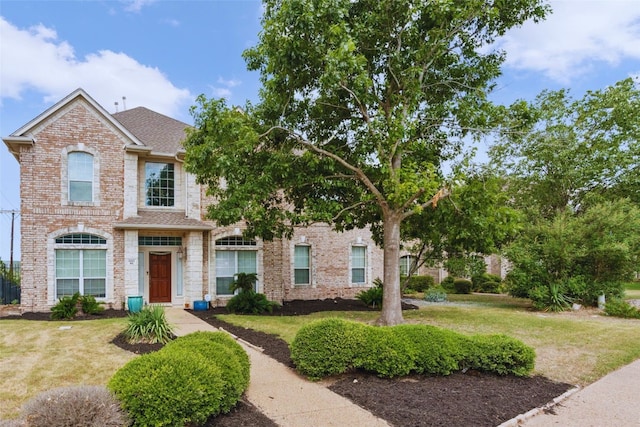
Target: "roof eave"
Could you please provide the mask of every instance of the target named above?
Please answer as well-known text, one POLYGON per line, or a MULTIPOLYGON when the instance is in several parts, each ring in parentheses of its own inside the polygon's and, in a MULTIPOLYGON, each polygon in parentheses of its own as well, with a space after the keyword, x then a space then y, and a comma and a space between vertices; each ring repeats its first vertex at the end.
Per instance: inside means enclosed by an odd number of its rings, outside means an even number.
POLYGON ((14 135, 10 136, 1 138, 7 146, 10 153, 15 157, 18 162, 20 162, 19 155, 21 147, 32 147, 35 143, 35 139, 32 135, 22 136, 17 136, 14 135))

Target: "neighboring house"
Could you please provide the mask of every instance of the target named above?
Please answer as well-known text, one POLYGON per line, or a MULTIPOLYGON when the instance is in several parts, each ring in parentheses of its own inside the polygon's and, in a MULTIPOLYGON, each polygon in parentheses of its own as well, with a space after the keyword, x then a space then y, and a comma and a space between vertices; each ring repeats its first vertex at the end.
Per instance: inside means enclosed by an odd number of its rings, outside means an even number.
POLYGON ((204 217, 209 201, 193 176, 184 170, 182 144, 188 125, 141 107, 110 114, 83 90, 78 89, 3 140, 20 164, 22 307, 24 311, 47 311, 62 297, 78 292, 93 296, 114 308, 125 308, 128 296, 142 295, 145 302, 187 306, 209 294, 215 304, 225 304, 230 297, 229 286, 236 272, 255 272, 258 276, 257 290, 274 301, 344 297, 351 298, 383 274, 382 251, 376 247, 367 229, 334 233, 327 224, 298 229, 291 240, 247 240, 242 237, 242 224, 220 228, 204 217))

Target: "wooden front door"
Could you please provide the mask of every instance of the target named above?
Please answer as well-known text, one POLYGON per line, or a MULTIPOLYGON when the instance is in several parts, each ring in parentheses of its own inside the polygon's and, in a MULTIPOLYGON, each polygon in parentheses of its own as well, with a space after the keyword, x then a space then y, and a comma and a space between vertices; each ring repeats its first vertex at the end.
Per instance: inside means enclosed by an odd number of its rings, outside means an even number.
POLYGON ((171 302, 171 254, 154 254, 149 254, 150 274, 149 283, 150 291, 149 299, 150 303, 158 303, 171 302))

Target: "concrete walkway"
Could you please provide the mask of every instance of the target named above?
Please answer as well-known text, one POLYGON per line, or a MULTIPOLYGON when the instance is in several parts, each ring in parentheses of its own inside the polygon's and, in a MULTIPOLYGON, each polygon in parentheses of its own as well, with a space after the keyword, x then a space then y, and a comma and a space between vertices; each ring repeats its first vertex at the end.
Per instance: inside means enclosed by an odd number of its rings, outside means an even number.
MULTIPOLYGON (((362 427, 390 426, 386 422, 319 384, 311 382, 297 375, 295 371, 267 356, 254 347, 239 340, 249 355, 251 363, 251 381, 245 397, 265 415, 282 427, 314 426, 321 427, 336 426, 362 427)), ((529 427, 640 427, 640 359, 580 390, 567 393, 547 412, 537 408, 504 423, 500 427, 524 426, 529 427)), ((201 330, 216 331, 214 327, 180 308, 167 308, 166 315, 169 323, 173 325, 178 336, 201 330)))
MULTIPOLYGON (((295 371, 267 356, 249 344, 238 340, 247 352, 251 361, 250 384, 246 392, 246 398, 266 416, 282 427, 316 426, 321 427, 329 426, 372 427, 390 426, 385 421, 354 404, 349 400, 333 392, 321 385, 307 380, 297 375, 295 371)), ((175 328, 174 332, 179 337, 195 331, 216 331, 217 329, 181 308, 166 308, 165 312, 168 322, 175 328)))

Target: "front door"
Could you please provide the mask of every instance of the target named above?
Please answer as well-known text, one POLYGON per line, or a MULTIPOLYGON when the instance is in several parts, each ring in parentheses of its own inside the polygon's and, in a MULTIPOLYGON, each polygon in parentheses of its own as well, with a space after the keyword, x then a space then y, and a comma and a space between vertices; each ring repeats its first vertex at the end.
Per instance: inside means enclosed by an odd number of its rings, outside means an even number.
POLYGON ((171 253, 163 254, 159 254, 149 253, 150 275, 149 281, 150 293, 149 299, 150 303, 158 303, 171 302, 171 253))

